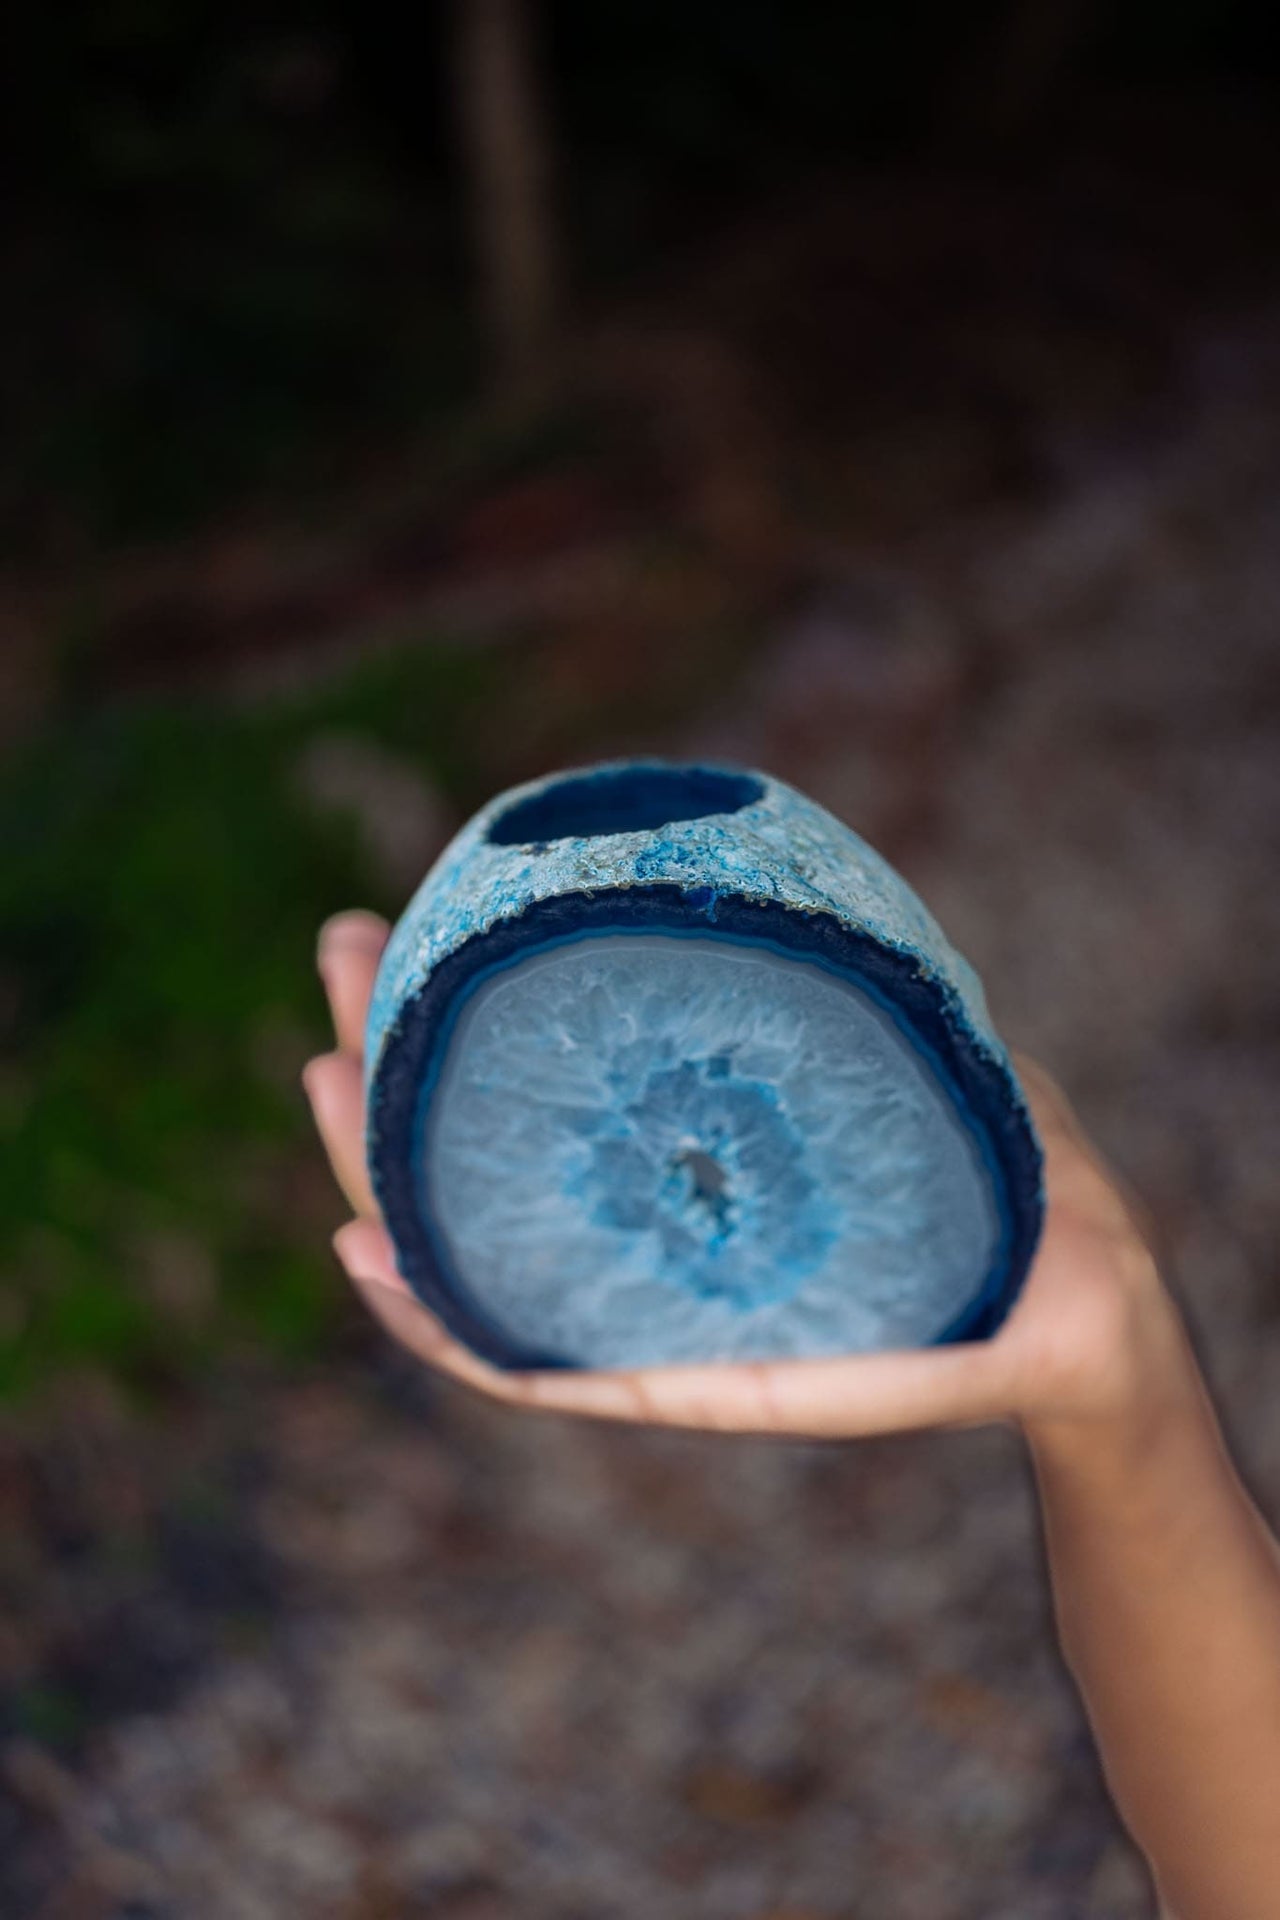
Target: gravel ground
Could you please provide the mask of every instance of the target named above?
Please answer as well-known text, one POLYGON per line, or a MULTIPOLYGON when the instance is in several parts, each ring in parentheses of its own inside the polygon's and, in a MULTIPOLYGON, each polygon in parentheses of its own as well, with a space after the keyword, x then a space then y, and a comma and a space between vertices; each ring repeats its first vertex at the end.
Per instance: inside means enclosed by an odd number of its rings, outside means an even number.
MULTIPOLYGON (((306 1380, 241 1382, 212 1407, 173 1419, 154 1575, 138 1584, 89 1570, 77 1544, 103 1503, 149 1511, 155 1441, 107 1395, 76 1406, 75 1443, 9 1475, 20 1511, 57 1510, 45 1604, 95 1622, 69 1654, 101 1676, 101 1713, 69 1762, 33 1736, 4 1747, 11 1874, 0 1913, 121 1920, 408 1920, 1129 1920, 1153 1913, 1145 1878, 1109 1810, 1077 1702, 1055 1656, 1032 1492, 1017 1441, 1000 1430, 822 1448, 612 1431, 510 1415, 385 1358, 306 1380)), ((1150 1204, 1245 1472, 1273 1518, 1280 1514, 1280 1297, 1272 1263, 1280 1229, 1280 1005, 1275 986, 1280 825, 1280 314, 1259 311, 1187 333, 1164 401, 1138 433, 1046 445, 1054 482, 1023 507, 953 504, 884 559, 836 543, 745 675, 667 746, 728 751, 795 779, 885 846, 980 969, 1007 1037, 1052 1063, 1105 1148, 1150 1204)))

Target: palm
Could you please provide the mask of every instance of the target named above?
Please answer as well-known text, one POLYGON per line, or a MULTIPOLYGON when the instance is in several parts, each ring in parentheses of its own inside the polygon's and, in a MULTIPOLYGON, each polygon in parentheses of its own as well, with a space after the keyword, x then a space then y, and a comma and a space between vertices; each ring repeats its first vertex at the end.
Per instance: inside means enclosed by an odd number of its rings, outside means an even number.
POLYGON ((370 914, 347 914, 328 924, 320 963, 334 1017, 338 1049, 310 1063, 305 1082, 332 1165, 357 1215, 334 1238, 339 1256, 370 1308, 396 1338, 429 1363, 500 1399, 524 1406, 647 1423, 829 1437, 1034 1416, 1049 1419, 1102 1411, 1123 1387, 1136 1307, 1156 1283, 1149 1253, 1122 1198, 1083 1138, 1062 1095, 1034 1062, 1019 1063, 1046 1154, 1048 1212, 1041 1246, 1016 1308, 994 1339, 939 1348, 800 1361, 667 1367, 633 1371, 508 1374, 490 1367, 465 1350, 414 1297, 397 1271, 391 1241, 380 1221, 364 1165, 361 1051, 365 1014, 387 927, 370 914))

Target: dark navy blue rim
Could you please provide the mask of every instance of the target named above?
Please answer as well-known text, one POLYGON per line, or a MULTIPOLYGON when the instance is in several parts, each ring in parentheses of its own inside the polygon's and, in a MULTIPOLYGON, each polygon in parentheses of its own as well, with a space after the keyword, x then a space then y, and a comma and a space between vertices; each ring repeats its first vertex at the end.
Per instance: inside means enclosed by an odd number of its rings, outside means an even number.
POLYGON ((482 1357, 504 1370, 577 1368, 577 1361, 515 1341, 476 1301, 455 1271, 427 1204, 420 1169, 427 1111, 460 1011, 484 979, 540 950, 609 933, 657 932, 688 937, 719 937, 812 962, 860 987, 887 1011, 947 1087, 990 1172, 1001 1224, 1000 1245, 981 1289, 934 1341, 938 1345, 987 1337, 999 1327, 1019 1293, 1038 1240, 1043 1210, 1041 1155, 1033 1132, 1004 1065, 976 1043, 954 995, 944 984, 923 974, 913 954, 890 947, 825 912, 810 913, 712 890, 657 883, 643 887, 551 896, 468 940, 439 963, 421 989, 403 1004, 387 1034, 369 1093, 372 1180, 406 1281, 449 1331, 482 1357))

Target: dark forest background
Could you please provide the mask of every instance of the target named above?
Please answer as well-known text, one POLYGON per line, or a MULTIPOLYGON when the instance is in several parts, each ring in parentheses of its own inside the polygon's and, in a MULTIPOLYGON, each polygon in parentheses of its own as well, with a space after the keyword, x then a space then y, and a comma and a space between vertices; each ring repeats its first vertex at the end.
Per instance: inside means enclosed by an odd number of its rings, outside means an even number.
POLYGON ((311 1134, 298 1074, 328 1038, 312 954, 320 920, 353 903, 395 915, 455 827, 496 789, 561 765, 638 751, 765 765, 842 815, 899 866, 983 975, 1001 1032, 1048 1062, 1151 1213, 1243 1468, 1274 1517, 1280 1469, 1275 1247, 1280 1236, 1280 895, 1280 68, 1270 7, 1185 0, 821 3, 817 0, 460 0, 423 6, 102 1, 18 10, 0 73, 6 212, 0 363, 0 1920, 1079 1920, 1152 1920, 1151 1890, 1112 1813, 1047 1620, 1032 1496, 1014 1438, 1000 1430, 790 1449, 523 1420, 430 1378, 391 1349, 350 1300, 328 1246, 343 1211, 311 1134))
MULTIPOLYGON (((6 63, 4 116, 15 207, 8 250, 4 361, 15 423, 5 440, 6 533, 23 566, 186 530, 244 496, 312 495, 342 480, 360 460, 436 428, 475 395, 491 371, 476 325, 477 214, 464 137, 470 84, 457 7, 97 5, 21 10, 6 63)), ((810 0, 750 0, 741 6, 559 3, 494 9, 532 47, 542 118, 552 157, 557 287, 564 325, 685 247, 822 168, 947 165, 979 157, 1032 175, 1056 146, 1100 124, 1185 110, 1186 160, 1214 164, 1194 103, 1213 93, 1225 115, 1266 113, 1275 75, 1273 18, 1259 2, 1028 0, 955 8, 929 0, 835 8, 810 0)))

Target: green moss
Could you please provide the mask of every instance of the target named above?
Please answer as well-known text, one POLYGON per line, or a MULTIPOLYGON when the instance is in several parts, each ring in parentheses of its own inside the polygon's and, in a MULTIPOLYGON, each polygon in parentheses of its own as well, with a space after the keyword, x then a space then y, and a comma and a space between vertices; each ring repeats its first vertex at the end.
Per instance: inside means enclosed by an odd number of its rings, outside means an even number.
POLYGON ((475 753, 502 669, 497 656, 424 645, 388 655, 318 692, 249 712, 209 702, 171 701, 63 718, 31 746, 0 787, 0 1021, 6 1029, 0 1093, 0 1393, 26 1390, 59 1366, 91 1359, 132 1380, 206 1364, 225 1341, 246 1336, 293 1356, 325 1342, 336 1291, 324 1237, 290 1220, 276 1172, 315 1152, 295 1071, 308 1049, 326 1044, 323 1004, 312 964, 316 926, 330 912, 357 901, 395 910, 369 865, 353 822, 308 811, 293 772, 307 739, 333 726, 393 749, 467 807, 478 797, 475 753), (166 1301, 149 1248, 197 1247, 212 1301, 166 1301))

